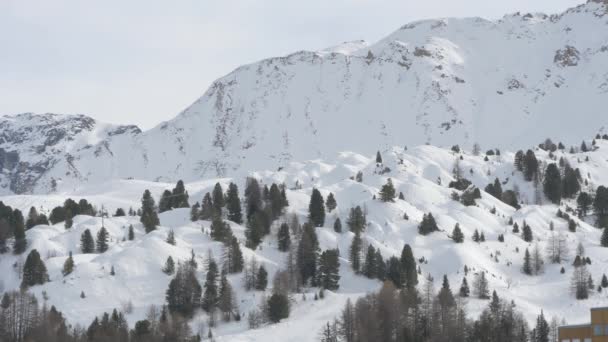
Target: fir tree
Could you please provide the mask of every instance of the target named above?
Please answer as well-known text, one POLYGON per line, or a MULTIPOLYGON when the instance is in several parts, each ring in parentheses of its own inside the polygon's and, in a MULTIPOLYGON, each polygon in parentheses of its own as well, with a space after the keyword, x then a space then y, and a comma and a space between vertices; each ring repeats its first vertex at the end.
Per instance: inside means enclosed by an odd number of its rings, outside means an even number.
POLYGON ((480 237, 479 233, 477 229, 475 229, 474 234, 473 232, 472 239, 473 241, 478 243, 479 241, 480 243, 480 237))
POLYGON ((256 282, 255 287, 256 290, 261 291, 265 291, 268 283, 268 274, 264 266, 262 265, 261 265, 257 272, 256 282))
POLYGON ((340 280, 339 269, 340 264, 339 261, 339 253, 337 249, 330 249, 326 250, 321 254, 319 264, 319 275, 320 279, 319 284, 322 288, 334 291, 339 288, 339 278, 340 280))
POLYGON ((424 214, 423 217, 422 221, 418 227, 418 230, 419 234, 423 235, 427 235, 431 233, 439 230, 436 223, 434 218, 431 213, 427 214, 424 214))
POLYGON ((188 193, 185 189, 184 184, 182 180, 178 180, 174 189, 172 190, 170 199, 171 208, 186 208, 190 207, 189 202, 189 197, 188 193))
POLYGON ((236 312, 236 296, 226 276, 226 272, 222 272, 220 280, 220 285, 218 302, 218 306, 222 314, 224 321, 230 321, 232 317, 236 312))
POLYGON ((175 263, 172 257, 170 256, 169 256, 166 261, 164 266, 162 269, 163 272, 168 275, 173 275, 175 271, 175 263))
POLYGON ((218 286, 217 288, 218 269, 217 265, 214 259, 211 256, 208 261, 206 280, 204 286, 204 292, 202 300, 202 307, 206 312, 211 312, 217 307, 218 299, 218 286))
POLYGON ((534 328, 533 333, 533 342, 549 342, 549 325, 544 317, 544 314, 542 310, 540 314, 537 318, 535 330, 534 328))
POLYGON ((555 163, 552 163, 547 166, 543 183, 543 189, 546 196, 551 202, 555 204, 559 204, 562 194, 562 185, 560 171, 555 163))
POLYGON ((191 207, 190 216, 190 220, 193 222, 195 222, 199 220, 200 216, 200 204, 201 203, 197 202, 191 207))
POLYGON ((365 228, 367 224, 366 221, 366 217, 362 210, 360 206, 355 207, 350 209, 349 215, 347 219, 347 224, 351 232, 358 234, 362 232, 365 228))
POLYGON ((386 269, 386 280, 391 281, 394 286, 398 288, 403 287, 404 278, 403 269, 399 259, 393 256, 387 260, 386 269))
POLYGON ((95 242, 93 237, 89 229, 86 229, 81 236, 80 242, 80 246, 82 253, 88 254, 96 252, 95 251, 95 242))
POLYGON ((209 192, 207 192, 204 197, 201 206, 200 215, 200 219, 203 220, 209 220, 213 217, 214 209, 213 203, 209 192))
POLYGON ((608 287, 608 279, 604 273, 602 276, 601 283, 601 287, 606 288, 608 287))
POLYGON ((379 150, 378 152, 377 150, 376 159, 376 163, 381 164, 382 164, 383 160, 382 161, 382 157, 379 150))
POLYGON ((477 276, 473 285, 476 297, 480 299, 488 299, 489 297, 489 293, 488 282, 485 275, 485 272, 481 271, 477 276))
POLYGON ((72 256, 72 252, 69 252, 69 256, 66 259, 63 266, 62 272, 63 276, 66 276, 72 273, 74 269, 74 261, 72 256))
POLYGON ((282 223, 279 229, 277 237, 278 241, 278 249, 283 252, 285 252, 289 251, 291 245, 291 241, 290 236, 289 227, 287 223, 282 223))
POLYGON ((289 301, 285 294, 275 293, 268 299, 268 305, 267 303, 268 311, 268 316, 269 320, 273 323, 278 323, 282 319, 288 318, 290 309, 289 306, 289 301))
POLYGON ((387 269, 386 264, 379 249, 376 249, 375 261, 376 269, 376 278, 382 281, 386 280, 386 275, 387 269))
POLYGON ((325 203, 327 210, 328 213, 330 213, 337 207, 337 203, 336 201, 333 193, 330 193, 327 198, 325 203))
POLYGON ((159 201, 158 208, 158 209, 160 213, 165 212, 172 209, 172 202, 171 204, 172 199, 172 195, 171 191, 167 190, 164 190, 159 201))
POLYGON ((49 280, 46 267, 40 256, 40 255, 36 249, 33 249, 28 255, 25 262, 23 267, 23 271, 21 287, 25 289, 32 286, 39 285, 43 284, 49 280))
POLYGON ((309 207, 309 219, 316 227, 320 227, 324 225, 325 217, 325 206, 323 197, 317 188, 313 188, 312 193, 310 200, 309 207))
POLYGON ((418 274, 416 268, 416 261, 414 257, 413 252, 409 244, 405 244, 402 250, 401 254, 400 263, 402 271, 403 277, 401 284, 409 289, 415 288, 418 283, 418 274))
POLYGON ((527 242, 531 242, 533 239, 533 237, 531 227, 527 224, 524 222, 522 233, 523 240, 527 242))
POLYGON ((98 231, 96 244, 98 253, 103 253, 108 250, 108 240, 109 238, 107 230, 104 227, 100 227, 102 228, 98 231))
POLYGON ((175 277, 170 281, 169 286, 166 292, 166 296, 167 306, 170 312, 175 313, 179 313, 187 317, 191 316, 196 308, 200 305, 200 301, 202 289, 196 277, 195 270, 187 263, 179 263, 175 277))
POLYGON ((263 229, 263 223, 260 214, 256 213, 249 218, 247 223, 245 232, 246 240, 246 246, 251 249, 255 250, 260 243, 264 234, 263 229))
POLYGON ((211 222, 210 231, 211 231, 210 235, 213 240, 221 242, 229 242, 232 234, 232 230, 227 222, 223 221, 219 215, 214 215, 211 222))
POLYGON ((602 247, 608 247, 608 228, 604 228, 602 233, 600 242, 602 247))
MULTIPOLYGON (((73 215, 71 211, 69 210, 67 211, 66 212, 66 219, 64 225, 65 229, 70 229, 73 225, 73 215)), ((121 216, 124 216, 124 212, 123 210, 123 215, 121 216)))
POLYGON ((133 239, 134 241, 134 229, 132 225, 129 225, 128 232, 128 240, 132 241, 133 239))
POLYGON ((464 240, 464 236, 460 228, 458 223, 456 223, 456 224, 452 232, 452 233, 451 237, 454 242, 458 243, 462 243, 464 240))
POLYGON ((456 304, 456 302, 450 287, 448 279, 446 275, 443 276, 442 286, 437 296, 438 300, 440 306, 445 310, 448 308, 454 307, 456 304))
POLYGON ((222 208, 225 206, 225 201, 222 187, 221 186, 218 181, 218 183, 216 183, 212 192, 212 200, 213 204, 214 214, 219 215, 221 215, 222 208))
POLYGON ((39 215, 35 207, 32 206, 29 211, 27 220, 26 221, 26 229, 30 229, 36 225, 37 225, 39 215))
POLYGON ((173 230, 170 230, 168 233, 166 241, 167 243, 172 245, 175 246, 176 244, 175 235, 173 230))
POLYGON ((300 272, 300 277, 303 283, 307 283, 309 280, 314 286, 316 281, 317 263, 319 244, 315 229, 310 223, 306 223, 303 227, 303 231, 297 251, 296 260, 297 265, 300 272))
POLYGON ((565 198, 573 198, 581 189, 579 181, 579 174, 577 174, 578 170, 573 170, 568 164, 564 169, 564 176, 562 180, 562 196, 565 198))
POLYGON ((362 242, 359 233, 355 233, 351 243, 349 254, 349 259, 351 266, 355 273, 359 273, 361 269, 361 256, 362 242))
POLYGON ((594 198, 593 205, 594 212, 597 216, 597 220, 596 225, 599 227, 604 228, 608 227, 608 189, 604 186, 600 186, 596 189, 596 193, 594 198))
POLYGON ((238 192, 238 188, 237 185, 231 182, 229 185, 226 195, 226 206, 228 213, 228 220, 232 221, 238 224, 243 224, 241 204, 238 192))
POLYGON ((282 193, 277 184, 273 183, 270 188, 269 193, 269 204, 270 204, 269 208, 271 209, 272 215, 271 215, 273 220, 277 219, 282 213, 285 205, 285 199, 283 196, 284 192, 282 193))
POLYGON ((336 233, 341 233, 342 231, 342 226, 340 218, 338 216, 334 222, 333 228, 336 233))
POLYGON ((141 201, 142 205, 140 222, 144 225, 146 233, 148 233, 156 229, 156 228, 160 223, 156 212, 154 208, 155 206, 155 202, 149 190, 145 190, 141 201))
POLYGON ((258 181, 254 178, 247 178, 246 185, 245 193, 246 211, 246 216, 248 220, 257 212, 262 210, 262 196, 260 188, 258 181))
POLYGON ((533 269, 532 271, 532 266, 531 257, 529 252, 527 248, 525 251, 524 258, 524 260, 522 268, 522 272, 527 275, 532 275, 533 269))
POLYGON ((367 277, 371 279, 376 278, 377 274, 376 250, 372 245, 371 245, 369 245, 366 253, 365 258, 362 269, 362 274, 367 277))
POLYGON ((464 298, 469 297, 470 292, 468 284, 466 277, 463 277, 462 283, 459 292, 459 296, 464 298))
POLYGON ((26 239, 24 221, 20 211, 15 209, 13 212, 13 218, 12 216, 14 234, 13 253, 16 254, 20 254, 24 252, 26 248, 27 244, 27 240, 26 239))
POLYGON ((394 202, 395 194, 396 196, 396 191, 392 182, 391 178, 388 178, 387 182, 386 184, 382 186, 380 193, 380 199, 384 202, 394 202))

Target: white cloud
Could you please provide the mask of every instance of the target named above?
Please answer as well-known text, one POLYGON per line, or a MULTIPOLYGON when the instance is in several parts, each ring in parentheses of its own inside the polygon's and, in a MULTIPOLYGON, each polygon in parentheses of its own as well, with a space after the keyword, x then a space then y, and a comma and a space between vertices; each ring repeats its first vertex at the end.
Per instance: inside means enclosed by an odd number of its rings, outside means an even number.
POLYGON ((121 123, 135 123, 147 128, 171 118, 201 95, 212 81, 242 64, 303 49, 320 49, 344 41, 360 39, 376 41, 409 21, 435 17, 466 16, 499 17, 506 13, 539 11, 554 13, 579 4, 584 0, 520 0, 500 1, 478 0, 399 0, 320 0, 298 1, 272 0, 228 0, 224 1, 190 0, 168 2, 160 0, 99 1, 63 0, 6 0, 0 2, 0 113, 37 112, 84 113, 105 121, 121 123))

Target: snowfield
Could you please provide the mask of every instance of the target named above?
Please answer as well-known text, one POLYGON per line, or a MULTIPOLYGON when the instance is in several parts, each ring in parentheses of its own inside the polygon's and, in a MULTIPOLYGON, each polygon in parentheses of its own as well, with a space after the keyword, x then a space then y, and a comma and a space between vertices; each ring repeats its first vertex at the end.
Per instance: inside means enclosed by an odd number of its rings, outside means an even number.
MULTIPOLYGON (((557 206, 544 199, 540 205, 534 204, 534 186, 513 168, 514 153, 503 151, 500 156, 473 155, 469 152, 457 153, 447 149, 426 145, 412 148, 395 147, 381 151, 384 163, 378 165, 372 155, 343 152, 330 159, 317 159, 291 163, 280 171, 260 171, 249 173, 265 184, 285 182, 290 205, 286 213, 296 213, 303 223, 308 213, 308 204, 312 187, 318 188, 325 198, 332 191, 338 203, 337 209, 327 214, 324 227, 317 228, 321 249, 340 248, 340 290, 333 292, 327 291, 325 300, 313 301, 315 289, 305 289, 306 301, 301 294, 294 295, 290 318, 280 323, 248 331, 247 321, 222 323, 213 332, 219 341, 314 341, 323 324, 337 316, 346 301, 379 289, 381 282, 353 274, 349 264, 347 252, 353 235, 344 223, 351 207, 361 205, 367 212, 368 225, 362 236, 364 242, 380 249, 385 259, 393 255, 399 255, 404 244, 411 244, 416 259, 425 258, 425 262, 419 263, 423 275, 432 274, 438 289, 442 275, 447 274, 454 292, 460 285, 465 264, 471 271, 468 276, 470 285, 476 273, 486 271, 491 290, 496 290, 501 298, 514 301, 531 323, 543 308, 546 317, 555 316, 570 323, 586 322, 590 306, 608 306, 608 293, 592 291, 589 300, 576 301, 570 292, 571 263, 578 243, 582 243, 592 261, 588 268, 596 284, 608 270, 608 251, 599 244, 601 231, 591 225, 593 217, 582 220, 574 218, 579 225, 575 233, 569 232, 567 221, 556 217, 557 206), (550 264, 546 257, 544 273, 538 276, 526 276, 521 271, 524 250, 534 246, 510 231, 509 217, 521 226, 524 219, 532 228, 534 240, 543 252, 550 234, 561 233, 567 238, 570 258, 560 265, 550 264), (459 163, 464 176, 481 189, 498 177, 503 184, 503 190, 519 188, 522 209, 516 210, 483 191, 477 205, 467 207, 451 199, 452 190, 447 185, 453 178, 453 167, 461 155, 459 163), (386 204, 373 198, 389 177, 405 199, 386 204), (424 237, 418 234, 417 227, 424 214, 431 212, 436 219, 441 230, 424 237), (465 243, 456 244, 448 237, 457 222, 465 235, 465 243), (475 243, 470 239, 475 229, 484 233, 487 242, 475 243), (336 216, 343 221, 343 233, 335 233, 332 227, 336 216), (362 183, 351 179, 359 170, 364 174, 362 183), (498 234, 504 234, 504 244, 497 240, 498 234), (551 221, 554 225, 553 233, 549 228, 551 221), (405 212, 410 220, 402 219, 405 212), (565 274, 559 272, 563 265, 565 274)), ((28 249, 23 255, 0 254, 0 287, 6 290, 19 288, 20 280, 15 265, 22 264, 30 249, 36 248, 45 261, 51 282, 30 289, 40 298, 46 292, 49 304, 55 305, 72 324, 88 325, 94 316, 133 304, 133 311, 126 315, 130 325, 143 318, 150 304, 162 305, 170 277, 161 271, 167 257, 172 256, 176 261, 189 259, 193 249, 199 266, 197 275, 200 283, 204 283, 204 264, 210 250, 217 260, 222 256, 222 243, 212 241, 208 234, 210 221, 189 222, 189 209, 176 209, 160 214, 161 227, 146 235, 138 217, 108 217, 103 220, 110 237, 110 249, 102 254, 80 254, 80 235, 87 228, 95 235, 102 225, 102 217, 77 216, 71 229, 65 229, 62 222, 52 226, 39 225, 27 231, 28 249), (60 272, 69 251, 74 252, 75 272, 65 277, 60 272), (176 246, 166 243, 167 232, 172 229, 176 233, 176 246), (129 224, 135 228, 135 241, 125 240, 129 224), (87 295, 80 299, 81 290, 87 295), (110 275, 112 265, 116 274, 110 275)), ((69 197, 76 200, 84 198, 112 213, 118 208, 139 208, 141 195, 145 189, 150 189, 157 202, 163 189, 173 188, 174 184, 135 180, 114 180, 96 184, 86 184, 74 191, 49 195, 4 195, 0 200, 27 213, 31 205, 46 213, 69 197)), ((555 152, 555 159, 563 158, 580 171, 588 185, 583 185, 583 190, 593 192, 597 186, 608 183, 608 141, 597 140, 596 150, 584 153, 555 152)), ((278 252, 276 236, 280 218, 261 245, 255 251, 244 247, 244 226, 230 222, 234 234, 241 242, 245 260, 255 258, 268 269, 270 281, 274 273, 284 265, 287 253, 278 252)), ((242 198, 245 178, 212 178, 186 184, 191 204, 200 200, 219 181, 225 191, 230 180, 237 183, 242 198)), ((246 314, 256 306, 264 294, 259 291, 244 291, 242 274, 228 276, 237 294, 239 311, 246 314)), ((467 303, 471 317, 475 317, 488 302, 469 297, 467 303)), ((535 153, 543 170, 546 163, 554 162, 547 152, 537 149, 535 153)), ((206 323, 206 315, 201 312, 196 314, 191 324, 195 332, 201 321, 206 323)), ((562 203, 562 212, 567 206, 576 207, 575 201, 567 200, 562 203)))

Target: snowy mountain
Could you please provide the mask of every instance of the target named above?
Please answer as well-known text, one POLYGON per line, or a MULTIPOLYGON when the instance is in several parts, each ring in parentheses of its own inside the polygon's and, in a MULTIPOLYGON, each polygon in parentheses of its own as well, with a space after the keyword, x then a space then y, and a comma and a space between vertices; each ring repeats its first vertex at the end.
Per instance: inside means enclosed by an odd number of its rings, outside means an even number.
MULTIPOLYGON (((214 333, 218 341, 314 341, 323 324, 337 316, 347 299, 354 299, 379 288, 381 282, 353 274, 347 252, 354 234, 345 227, 342 233, 335 232, 332 226, 336 217, 345 222, 350 208, 359 205, 366 209, 368 225, 362 235, 363 243, 379 249, 384 258, 399 256, 404 243, 410 244, 421 268, 422 275, 430 274, 438 281, 446 273, 455 292, 464 276, 464 265, 469 268, 469 284, 479 272, 486 272, 491 290, 496 290, 501 298, 514 301, 531 324, 542 308, 547 318, 552 316, 577 324, 585 320, 590 306, 608 305, 608 292, 592 292, 588 300, 578 301, 571 295, 570 280, 575 269, 572 264, 578 243, 582 244, 592 262, 587 268, 597 284, 608 268, 605 262, 605 248, 599 245, 601 230, 592 226, 593 216, 582 219, 571 216, 577 225, 575 233, 569 229, 567 220, 556 216, 557 210, 576 206, 575 200, 564 199, 562 206, 550 204, 541 194, 542 205, 533 204, 536 198, 533 182, 527 182, 513 164, 514 153, 504 152, 499 156, 474 155, 431 146, 420 146, 404 151, 402 147, 394 147, 382 154, 383 162, 379 165, 371 155, 344 152, 325 160, 313 160, 289 163, 282 171, 271 170, 252 172, 263 183, 286 182, 289 205, 285 215, 273 224, 271 232, 255 250, 244 247, 246 227, 229 221, 247 260, 254 258, 267 268, 271 280, 277 270, 284 268, 287 254, 277 250, 277 227, 295 213, 303 223, 308 215, 308 205, 312 188, 318 188, 326 199, 331 191, 337 200, 337 208, 328 214, 322 227, 316 229, 321 249, 340 248, 340 289, 328 292, 322 301, 312 301, 316 288, 304 288, 307 301, 299 294, 294 295, 290 318, 279 324, 248 330, 246 321, 217 324, 214 333), (517 210, 483 191, 475 206, 466 206, 452 199, 453 189, 448 187, 457 159, 464 176, 481 189, 498 177, 504 190, 518 189, 523 208, 517 210), (560 264, 553 264, 545 257, 544 272, 536 276, 524 275, 521 270, 525 251, 537 245, 544 256, 551 236, 561 235, 570 255, 560 264), (386 203, 374 198, 390 177, 398 193, 402 192, 405 198, 386 203), (434 215, 440 230, 426 236, 418 234, 418 227, 423 215, 430 212, 434 215), (532 227, 533 242, 525 242, 509 223, 510 218, 522 228, 524 220, 532 227), (464 243, 458 245, 449 238, 457 222, 466 237, 464 243), (476 230, 483 234, 486 241, 478 243, 471 240, 476 230), (361 182, 351 179, 359 170, 363 173, 361 182), (499 242, 499 235, 504 235, 504 242, 499 242)), ((55 305, 71 323, 87 326, 94 317, 116 308, 124 310, 131 328, 136 321, 144 318, 151 304, 159 306, 165 302, 165 292, 171 277, 160 271, 167 257, 172 256, 176 261, 189 259, 192 249, 199 265, 205 265, 209 249, 217 259, 223 254, 222 243, 214 241, 209 236, 210 221, 191 222, 189 209, 175 209, 160 214, 161 227, 146 235, 138 217, 106 217, 104 224, 110 235, 109 250, 99 254, 81 254, 80 235, 89 228, 95 237, 103 222, 100 217, 76 216, 72 228, 65 229, 63 222, 50 226, 39 225, 27 231, 28 248, 22 255, 0 254, 0 290, 17 289, 20 283, 20 266, 31 249, 37 249, 48 268, 50 282, 30 289, 41 299, 45 290, 49 305, 55 305), (75 272, 62 276, 62 266, 70 251, 74 253, 75 272), (133 242, 126 239, 129 224, 134 226, 135 236, 133 242), (176 246, 165 241, 170 230, 175 232, 176 246), (113 266, 116 274, 109 274, 113 266)), ((25 212, 33 205, 45 213, 68 198, 86 198, 99 208, 103 205, 110 213, 119 208, 139 208, 142 191, 149 188, 157 201, 164 189, 172 188, 174 184, 134 180, 110 180, 69 195, 17 195, 1 197, 4 203, 25 212)), ((559 150, 552 154, 541 150, 534 151, 542 167, 563 158, 582 175, 582 190, 592 192, 598 184, 608 184, 608 142, 597 139, 595 151, 573 154, 559 150)), ((246 314, 258 305, 263 295, 261 291, 245 291, 243 273, 228 277, 237 294, 239 311, 246 314)), ((243 193, 244 178, 212 178, 185 184, 192 203, 199 201, 218 181, 225 190, 230 181, 236 182, 243 193)), ((488 302, 472 297, 466 300, 470 317, 474 319, 488 302)), ((208 315, 199 311, 190 323, 196 333, 200 326, 207 326, 208 315)), ((196 274, 201 285, 205 278, 204 266, 200 266, 196 274)))
POLYGON ((367 154, 397 146, 431 144, 438 146, 481 144, 483 148, 513 149, 535 145, 548 136, 568 144, 579 144, 581 137, 605 131, 608 120, 604 108, 608 91, 608 2, 591 0, 585 4, 556 15, 514 14, 493 22, 479 18, 429 20, 407 24, 377 43, 351 42, 318 51, 303 51, 243 66, 213 83, 203 96, 173 119, 143 133, 133 126, 104 125, 85 117, 17 115, 1 118, 0 160, 3 168, 0 183, 4 193, 23 193, 72 192, 82 184, 117 178, 131 178, 174 182, 177 178, 192 182, 202 177, 244 175, 249 169, 282 169, 292 161, 331 157, 341 151, 352 150, 367 154), (56 145, 44 147, 45 138, 56 145))

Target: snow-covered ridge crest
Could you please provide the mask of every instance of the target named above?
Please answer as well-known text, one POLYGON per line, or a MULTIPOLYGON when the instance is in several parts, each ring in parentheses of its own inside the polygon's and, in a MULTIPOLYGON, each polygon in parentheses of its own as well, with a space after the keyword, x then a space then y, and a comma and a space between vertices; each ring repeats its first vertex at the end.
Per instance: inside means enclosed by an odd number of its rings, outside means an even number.
MULTIPOLYGON (((608 119, 603 110, 608 96, 608 7, 605 1, 591 1, 557 15, 516 14, 494 21, 477 18, 426 20, 406 25, 376 43, 353 42, 318 51, 303 51, 242 66, 214 82, 202 96, 173 119, 141 134, 135 129, 127 129, 120 134, 99 135, 81 148, 72 148, 68 158, 41 158, 33 154, 24 169, 32 172, 32 165, 49 164, 30 178, 5 174, 0 182, 5 192, 73 191, 78 184, 116 178, 174 181, 180 179, 191 181, 210 176, 240 175, 254 169, 282 169, 291 161, 331 156, 340 151, 351 150, 370 153, 397 145, 402 146, 429 143, 439 146, 459 145, 469 147, 478 142, 485 149, 494 147, 514 149, 532 146, 549 137, 568 145, 579 144, 581 139, 605 130, 608 119)), ((14 153, 15 147, 2 145, 5 153, 14 153)), ((29 149, 26 142, 20 149, 29 149)))

